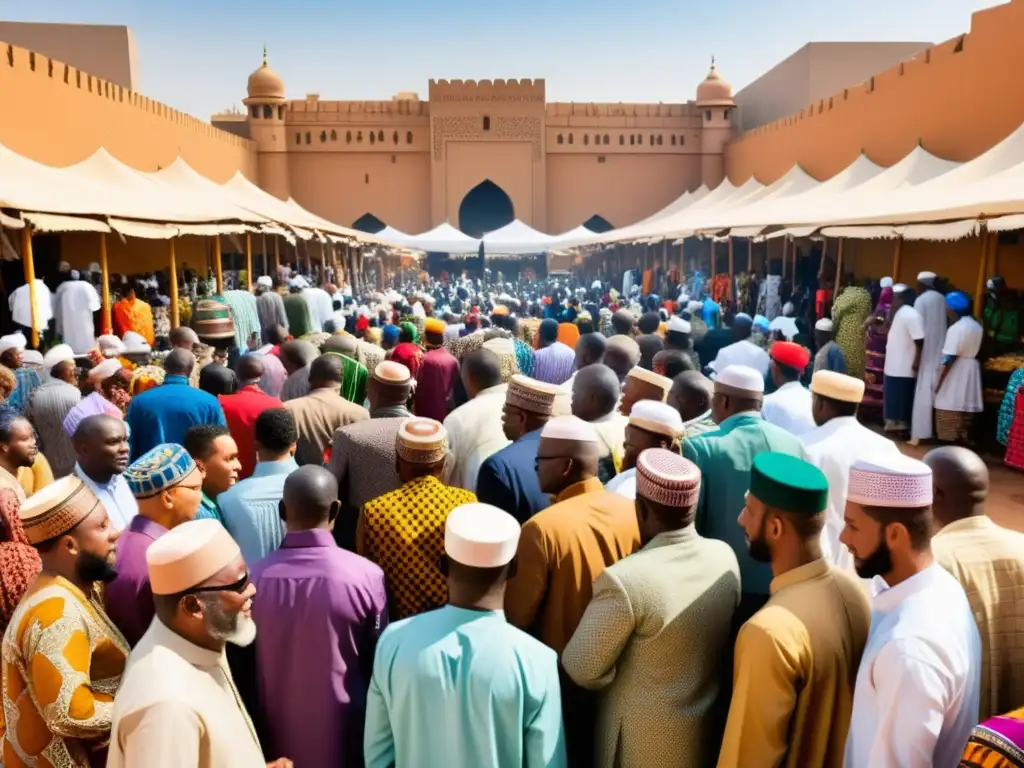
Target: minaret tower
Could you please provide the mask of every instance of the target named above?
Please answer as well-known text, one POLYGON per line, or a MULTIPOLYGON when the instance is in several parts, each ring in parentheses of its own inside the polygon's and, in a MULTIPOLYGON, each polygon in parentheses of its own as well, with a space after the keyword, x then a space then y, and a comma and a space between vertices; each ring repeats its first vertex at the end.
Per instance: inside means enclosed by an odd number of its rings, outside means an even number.
POLYGON ((704 81, 698 86, 696 102, 701 121, 702 182, 710 188, 717 186, 725 178, 724 155, 725 144, 732 138, 735 104, 731 85, 717 72, 713 56, 710 70, 704 81))
POLYGON ((288 160, 288 145, 285 127, 285 116, 286 110, 284 84, 279 75, 268 66, 266 49, 264 45, 262 65, 248 77, 248 97, 242 101, 246 106, 251 139, 258 144, 257 182, 262 189, 286 201, 290 195, 288 160))

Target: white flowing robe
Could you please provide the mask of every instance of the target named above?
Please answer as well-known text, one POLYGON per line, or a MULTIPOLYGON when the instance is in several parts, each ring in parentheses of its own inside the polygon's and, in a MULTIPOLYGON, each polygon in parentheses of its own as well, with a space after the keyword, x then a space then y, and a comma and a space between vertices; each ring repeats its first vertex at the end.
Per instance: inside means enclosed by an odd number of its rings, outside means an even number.
POLYGON ((95 288, 87 282, 80 280, 72 280, 59 285, 54 298, 54 312, 56 319, 56 331, 78 356, 84 354, 96 346, 93 313, 101 308, 101 300, 95 288))
POLYGON ((936 290, 928 290, 916 299, 914 306, 921 316, 924 330, 924 338, 917 378, 912 417, 911 439, 931 439, 933 435, 933 414, 936 388, 947 326, 945 297, 936 290))

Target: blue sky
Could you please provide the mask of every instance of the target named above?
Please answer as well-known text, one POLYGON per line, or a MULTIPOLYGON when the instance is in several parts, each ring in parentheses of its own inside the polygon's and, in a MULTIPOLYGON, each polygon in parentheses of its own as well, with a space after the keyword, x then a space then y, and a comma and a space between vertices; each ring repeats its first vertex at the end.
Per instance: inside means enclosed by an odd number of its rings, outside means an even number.
POLYGON ((126 24, 133 30, 139 48, 141 92, 204 119, 244 98, 247 75, 259 64, 262 44, 268 45, 270 64, 283 76, 290 99, 317 91, 324 99, 386 99, 400 91, 415 91, 425 98, 428 78, 546 78, 549 101, 685 101, 691 98, 714 53, 721 73, 738 89, 809 41, 912 40, 939 42, 969 30, 970 12, 995 4, 995 0, 773 0, 597 0, 493 2, 486 0, 284 0, 47 0, 41 3, 6 3, 1 15, 10 20, 126 24))

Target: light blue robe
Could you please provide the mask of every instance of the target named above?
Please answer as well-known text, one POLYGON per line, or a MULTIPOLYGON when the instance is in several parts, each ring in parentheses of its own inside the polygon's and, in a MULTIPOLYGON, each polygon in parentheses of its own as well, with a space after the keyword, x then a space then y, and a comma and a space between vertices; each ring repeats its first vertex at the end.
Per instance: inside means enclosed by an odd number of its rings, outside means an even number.
POLYGON ((378 641, 368 696, 364 744, 365 768, 414 767, 419 768, 564 768, 567 764, 562 719, 557 654, 543 644, 506 622, 503 612, 476 611, 447 606, 390 625, 378 641))

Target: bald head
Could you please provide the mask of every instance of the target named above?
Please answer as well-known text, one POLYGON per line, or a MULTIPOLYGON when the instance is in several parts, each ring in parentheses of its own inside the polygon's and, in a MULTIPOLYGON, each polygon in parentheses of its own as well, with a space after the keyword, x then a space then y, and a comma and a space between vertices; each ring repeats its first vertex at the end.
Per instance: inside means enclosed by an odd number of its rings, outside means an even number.
POLYGON ((673 384, 667 399, 668 403, 678 410, 684 422, 698 417, 710 410, 713 396, 713 382, 698 371, 686 371, 674 377, 673 384))
POLYGON ((298 531, 318 528, 328 529, 335 518, 340 507, 338 499, 338 483, 333 473, 320 466, 307 465, 299 468, 290 474, 285 481, 281 505, 282 515, 289 531, 298 531))
POLYGON ((983 515, 989 488, 989 474, 987 466, 977 454, 965 448, 953 446, 944 446, 931 451, 922 459, 932 469, 935 491, 933 503, 933 516, 938 526, 943 527, 948 524, 967 517, 983 515))
POLYGON ((199 338, 193 329, 186 326, 180 326, 171 330, 169 336, 169 340, 173 348, 181 348, 192 352, 194 345, 200 343, 199 338))
POLYGON ((588 366, 602 362, 605 353, 606 345, 605 337, 600 333, 589 333, 581 336, 578 340, 575 347, 575 363, 577 369, 582 369, 588 366))
POLYGON ((86 417, 77 425, 72 439, 76 448, 83 444, 103 442, 108 435, 123 433, 125 428, 124 421, 105 414, 95 414, 86 417))
POLYGON ((608 415, 614 411, 619 400, 620 386, 618 377, 614 371, 606 365, 598 363, 578 371, 573 381, 572 398, 572 414, 585 421, 591 422, 608 415))
POLYGON ((240 385, 244 386, 258 383, 264 374, 264 365, 260 356, 252 354, 247 354, 240 357, 235 367, 235 372, 240 385))
POLYGON ((167 375, 177 375, 186 377, 190 376, 195 365, 196 359, 192 352, 183 348, 174 348, 164 360, 164 368, 167 375))

